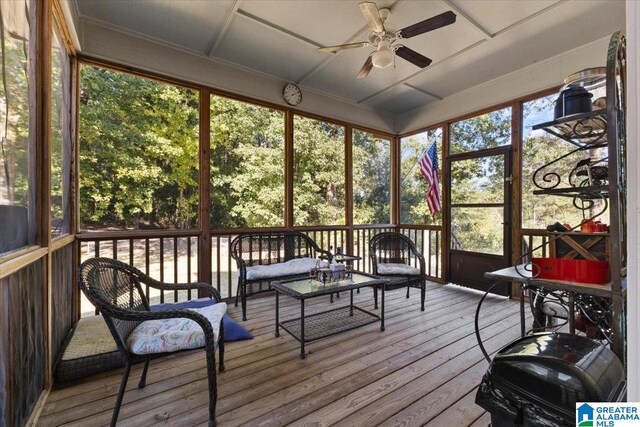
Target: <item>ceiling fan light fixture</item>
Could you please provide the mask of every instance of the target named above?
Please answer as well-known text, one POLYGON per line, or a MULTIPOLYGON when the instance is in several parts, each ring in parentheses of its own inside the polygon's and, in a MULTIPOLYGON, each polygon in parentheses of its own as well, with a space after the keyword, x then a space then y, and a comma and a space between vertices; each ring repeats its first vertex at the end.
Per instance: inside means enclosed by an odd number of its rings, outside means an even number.
POLYGON ((373 67, 380 68, 386 68, 394 65, 396 56, 423 69, 432 63, 431 59, 401 44, 393 44, 399 41, 417 36, 456 23, 456 14, 450 10, 401 29, 396 30, 386 26, 386 22, 392 13, 389 8, 378 9, 377 5, 370 1, 360 1, 359 7, 369 27, 368 41, 349 43, 333 46, 319 47, 318 51, 335 53, 349 49, 370 46, 377 46, 376 50, 369 54, 360 70, 356 75, 357 79, 362 80, 368 76, 373 67))
POLYGON ((389 46, 380 46, 376 52, 372 56, 372 62, 374 67, 381 68, 385 68, 393 64, 394 58, 394 53, 389 46))

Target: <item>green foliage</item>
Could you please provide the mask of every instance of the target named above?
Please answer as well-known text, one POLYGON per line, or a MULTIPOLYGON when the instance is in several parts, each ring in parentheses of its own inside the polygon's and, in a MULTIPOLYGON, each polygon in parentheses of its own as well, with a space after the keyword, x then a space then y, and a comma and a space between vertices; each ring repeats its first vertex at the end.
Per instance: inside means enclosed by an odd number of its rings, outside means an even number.
POLYGON ((266 108, 217 96, 211 96, 211 226, 215 228, 260 227, 283 226, 284 207, 284 113, 266 108))
POLYGON ((52 67, 51 88, 52 95, 51 108, 52 123, 51 130, 51 198, 50 206, 51 224, 51 230, 53 236, 68 232, 70 208, 70 182, 72 146, 70 120, 71 116, 70 102, 71 95, 70 86, 71 82, 70 59, 60 40, 56 26, 52 40, 52 67))
POLYGON ((451 124, 450 129, 450 145, 449 150, 451 155, 466 152, 492 148, 511 144, 511 107, 490 112, 451 124))
POLYGON ((294 220, 296 225, 339 225, 345 223, 345 170, 344 127, 299 116, 294 116, 294 220))
POLYGON ((194 91, 155 81, 91 66, 83 66, 81 76, 80 121, 80 185, 81 219, 85 227, 97 226, 179 228, 194 227, 197 221, 198 193, 198 94, 194 91))
MULTIPOLYGON (((167 84, 91 66, 83 66, 80 120, 81 215, 84 227, 190 227, 196 224, 198 200, 198 117, 196 93, 167 84)), ((212 95, 210 132, 211 142, 211 211, 210 226, 214 228, 275 227, 284 225, 284 112, 212 95)), ((296 225, 345 224, 345 136, 343 127, 295 115, 294 122, 294 216, 296 225)), ((355 132, 354 137, 354 158, 355 220, 359 223, 389 223, 390 143, 363 132, 355 132)))
POLYGON ((0 142, 0 203, 28 207, 30 203, 29 186, 31 163, 29 147, 33 146, 35 135, 30 133, 30 125, 35 118, 35 110, 30 109, 29 99, 35 97, 35 87, 29 85, 29 58, 30 44, 28 40, 30 34, 17 34, 9 33, 8 29, 4 28, 4 23, 15 21, 19 23, 27 17, 12 15, 21 13, 25 10, 23 4, 2 4, 3 17, 0 31, 2 35, 2 84, 0 84, 0 117, 1 121, 0 142))
POLYGON ((378 138, 364 131, 354 130, 352 142, 353 174, 353 212, 354 224, 385 224, 390 223, 390 193, 391 177, 390 140, 378 138))

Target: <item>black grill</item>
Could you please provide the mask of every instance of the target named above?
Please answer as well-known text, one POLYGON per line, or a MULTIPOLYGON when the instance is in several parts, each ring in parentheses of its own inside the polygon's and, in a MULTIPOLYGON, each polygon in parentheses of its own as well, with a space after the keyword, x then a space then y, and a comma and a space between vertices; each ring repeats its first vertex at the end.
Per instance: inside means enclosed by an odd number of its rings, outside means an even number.
POLYGON ((520 338, 498 352, 483 379, 476 396, 476 403, 491 413, 492 427, 515 426, 575 426, 576 402, 603 402, 620 400, 625 390, 625 373, 623 365, 613 352, 597 341, 581 336, 557 333, 543 333, 520 338))

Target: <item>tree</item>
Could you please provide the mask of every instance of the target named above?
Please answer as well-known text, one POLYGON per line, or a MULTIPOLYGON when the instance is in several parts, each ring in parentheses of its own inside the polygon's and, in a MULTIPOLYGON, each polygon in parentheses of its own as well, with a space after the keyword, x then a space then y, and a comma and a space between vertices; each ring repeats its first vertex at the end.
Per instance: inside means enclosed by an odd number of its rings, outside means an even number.
POLYGON ((83 66, 81 76, 80 117, 80 166, 81 218, 84 226, 93 227, 115 226, 122 227, 190 227, 196 225, 198 197, 198 94, 194 91, 144 78, 91 66, 83 66))
POLYGON ((2 19, 0 19, 2 82, 0 86, 0 114, 1 118, 0 145, 0 203, 29 207, 30 169, 30 149, 34 135, 30 134, 30 123, 34 120, 35 112, 30 105, 30 97, 35 93, 35 89, 30 83, 29 57, 31 53, 29 38, 33 35, 20 33, 23 28, 29 30, 27 14, 34 15, 24 2, 2 3, 2 19), (15 27, 7 26, 11 24, 15 27))
POLYGON ((354 224, 386 224, 390 222, 390 195, 391 177, 390 140, 378 138, 367 132, 354 130, 352 139, 353 177, 353 217, 354 224))
POLYGON ((264 227, 282 226, 284 215, 284 113, 255 105, 212 95, 211 105, 211 226, 215 228, 264 227))
POLYGON ((345 171, 344 142, 344 127, 325 122, 299 116, 294 116, 294 220, 296 225, 332 225, 345 223, 345 171))

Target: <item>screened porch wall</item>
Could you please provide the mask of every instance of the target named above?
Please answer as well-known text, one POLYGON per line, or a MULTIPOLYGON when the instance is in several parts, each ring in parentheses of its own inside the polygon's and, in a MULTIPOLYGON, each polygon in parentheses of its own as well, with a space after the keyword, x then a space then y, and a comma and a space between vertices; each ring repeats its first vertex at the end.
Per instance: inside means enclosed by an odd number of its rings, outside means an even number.
MULTIPOLYGON (((238 233, 271 230, 293 230, 308 233, 322 248, 335 252, 337 247, 362 258, 352 266, 359 270, 370 271, 369 240, 379 231, 398 230, 397 174, 398 140, 393 135, 226 93, 84 57, 80 65, 79 148, 79 261, 98 256, 112 257, 131 264, 162 282, 211 282, 225 298, 235 298, 237 283, 236 265, 229 253, 230 243, 238 233), (150 114, 134 111, 132 116, 125 114, 128 104, 145 105, 154 111, 150 114), (148 176, 137 171, 145 168, 161 171, 148 176), (159 117, 163 119, 163 126, 150 126, 159 117), (135 159, 122 156, 130 150, 135 159)), ((442 277, 440 227, 408 226, 405 231, 423 247, 428 260, 427 273, 435 280, 442 277)), ((170 302, 198 297, 186 293, 151 293, 152 302, 170 302)), ((93 311, 85 299, 79 310, 86 315, 93 311)))

